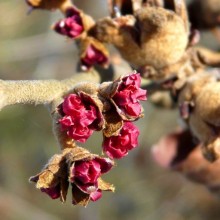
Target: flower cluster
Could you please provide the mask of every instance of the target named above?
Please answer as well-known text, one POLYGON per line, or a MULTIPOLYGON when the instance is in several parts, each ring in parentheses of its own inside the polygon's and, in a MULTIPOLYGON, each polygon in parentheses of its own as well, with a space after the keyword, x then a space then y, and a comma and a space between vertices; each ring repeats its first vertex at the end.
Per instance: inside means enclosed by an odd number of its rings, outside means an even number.
POLYGON ((70 183, 72 187, 73 204, 80 204, 85 206, 90 201, 96 201, 101 198, 103 189, 105 191, 114 191, 114 187, 110 184, 105 182, 101 179, 101 175, 108 172, 113 166, 113 161, 107 158, 103 158, 96 155, 89 153, 86 149, 79 147, 67 149, 62 152, 62 154, 54 155, 44 169, 38 174, 30 178, 30 182, 31 181, 36 183, 36 187, 49 196, 53 199, 58 199, 59 197, 62 202, 65 202, 68 189, 70 183))
MULTIPOLYGON (((163 165, 179 165, 178 169, 182 169, 182 165, 177 163, 186 161, 188 154, 192 158, 198 153, 197 148, 202 148, 204 156, 209 160, 213 162, 220 158, 220 151, 219 92, 220 94, 219 74, 210 74, 211 70, 206 67, 219 67, 220 59, 218 53, 194 46, 199 40, 199 34, 194 28, 206 29, 219 26, 220 20, 220 3, 218 6, 216 0, 198 1, 189 4, 188 11, 184 1, 173 0, 168 3, 164 0, 158 1, 142 1, 108 0, 111 17, 107 17, 94 21, 92 17, 75 7, 72 0, 25 0, 31 9, 44 9, 53 11, 58 9, 64 14, 64 18, 59 21, 52 27, 57 33, 77 41, 82 70, 87 71, 97 64, 105 68, 109 65, 109 55, 104 43, 112 44, 119 52, 124 60, 128 62, 130 66, 138 70, 142 76, 155 81, 151 84, 160 92, 155 94, 154 101, 170 107, 178 103, 181 117, 200 144, 189 149, 177 145, 182 144, 176 140, 185 136, 180 133, 165 138, 165 142, 173 142, 169 152, 163 155, 164 147, 163 141, 154 150, 155 158, 163 165), (197 9, 205 13, 202 19, 200 13, 194 13, 197 9), (179 147, 177 157, 173 158, 177 147, 179 147), (169 90, 169 96, 166 90, 164 94, 164 89, 169 90), (192 24, 192 29, 188 24, 192 24)), ((139 129, 132 123, 143 116, 141 102, 147 99, 146 91, 140 88, 140 74, 135 73, 111 82, 98 85, 90 83, 82 83, 70 89, 70 83, 62 87, 63 91, 57 94, 56 98, 49 98, 52 103, 54 126, 60 130, 55 132, 62 149, 70 148, 59 155, 55 155, 41 173, 31 179, 41 191, 47 194, 53 199, 59 198, 65 202, 68 186, 72 185, 73 204, 79 204, 86 205, 90 200, 95 201, 101 197, 103 190, 113 190, 112 186, 101 179, 102 174, 108 172, 112 166, 111 160, 124 158, 130 151, 138 146, 139 129), (95 131, 101 131, 103 135, 102 150, 109 158, 102 158, 76 146, 75 141, 84 143, 95 131), (58 102, 60 106, 54 109, 58 102), (60 104, 62 97, 64 102, 60 104)), ((201 160, 202 170, 195 178, 205 184, 212 190, 220 190, 215 180, 210 186, 200 173, 215 174, 208 165, 201 160)), ((43 102, 37 98, 34 103, 43 102)), ((193 140, 191 136, 186 140, 193 140)))
POLYGON ((93 20, 90 16, 86 15, 81 11, 74 6, 73 6, 66 8, 65 14, 65 18, 60 20, 54 25, 53 29, 58 33, 62 35, 66 36, 71 39, 78 39, 80 43, 79 45, 80 47, 80 54, 81 68, 85 71, 89 70, 92 67, 97 64, 102 66, 104 67, 108 67, 109 61, 109 55, 107 50, 103 44, 99 41, 90 36, 87 36, 87 31, 94 25, 94 21, 93 20))
POLYGON ((62 140, 63 150, 62 154, 56 155, 52 158, 42 171, 42 172, 30 179, 31 181, 36 183, 36 187, 53 199, 59 199, 63 202, 65 201, 69 185, 72 187, 72 202, 74 205, 79 204, 85 206, 91 201, 96 201, 102 197, 102 191, 114 191, 114 187, 110 184, 103 181, 101 176, 109 171, 113 165, 113 159, 120 159, 128 155, 128 152, 138 146, 139 129, 132 122, 143 116, 140 101, 146 100, 146 92, 140 88, 140 74, 133 73, 129 75, 108 83, 103 83, 99 85, 87 82, 78 84, 74 89, 71 94, 67 95, 57 109, 54 114, 57 114, 56 123, 59 132, 58 135, 62 140), (91 153, 85 149, 77 146, 74 141, 84 143, 92 135, 94 131, 102 131, 103 137, 102 150, 109 158, 100 157, 91 153))
POLYGON ((95 24, 94 19, 90 16, 86 14, 81 10, 79 9, 69 0, 26 0, 27 4, 33 9, 43 9, 52 10, 59 9, 64 13, 64 18, 56 22, 53 26, 55 32, 62 35, 74 40, 78 40, 79 44, 80 52, 80 56, 81 66, 82 70, 87 71, 95 65, 100 65, 105 68, 109 66, 109 55, 108 51, 103 43, 95 38, 89 33, 95 24))
POLYGON ((136 120, 142 116, 142 109, 139 101, 146 100, 146 91, 140 88, 140 74, 134 73, 113 82, 114 83, 100 85, 100 88, 96 95, 87 94, 82 92, 78 92, 75 94, 71 94, 67 96, 61 106, 61 118, 59 122, 63 130, 66 131, 67 135, 76 141, 85 142, 92 134, 96 130, 103 130, 104 137, 103 144, 103 151, 112 159, 119 159, 127 155, 129 151, 136 147, 138 144, 139 129, 130 121, 136 120), (108 110, 101 99, 108 103, 108 110), (97 98, 101 103, 102 107, 96 102, 97 98), (113 88, 113 91, 107 91, 112 88, 113 88), (108 94, 108 97, 104 94, 108 94))

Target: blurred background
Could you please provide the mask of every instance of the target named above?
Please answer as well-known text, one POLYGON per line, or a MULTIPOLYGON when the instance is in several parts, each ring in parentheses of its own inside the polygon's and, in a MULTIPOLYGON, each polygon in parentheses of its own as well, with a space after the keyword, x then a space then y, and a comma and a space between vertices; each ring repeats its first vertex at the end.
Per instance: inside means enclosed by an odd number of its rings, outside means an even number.
MULTIPOLYGON (((57 200, 52 200, 45 194, 36 189, 34 185, 28 182, 29 177, 38 173, 50 157, 59 151, 57 144, 52 133, 50 116, 45 108, 41 106, 14 106, 5 108, 0 115, 0 220, 68 220, 72 219, 83 220, 99 220, 106 219, 117 220, 121 219, 132 220, 219 220, 220 216, 220 201, 212 195, 202 186, 192 183, 177 173, 159 167, 153 160, 151 156, 151 146, 163 135, 175 129, 178 124, 178 112, 174 110, 157 109, 148 102, 145 105, 145 118, 136 123, 141 131, 139 148, 135 149, 125 158, 117 162, 117 167, 105 176, 105 180, 114 184, 116 188, 116 193, 105 192, 102 199, 97 202, 89 204, 86 208, 72 206, 70 196, 66 204, 62 204, 57 200)), ((54 33, 50 28, 52 24, 63 16, 58 12, 51 13, 47 11, 33 11, 31 15, 27 15, 28 8, 24 0, 15 1, 9 0, 0 0, 0 78, 6 80, 43 79, 62 79, 70 76, 75 72, 77 64, 77 50, 73 43, 68 41, 63 37, 54 33)), ((89 14, 97 18, 107 15, 107 0, 74 0, 75 4, 89 14)), ((101 152, 101 138, 98 133, 89 139, 88 145, 93 152, 101 152)), ((216 48, 217 44, 212 35, 205 32, 202 36, 202 43, 211 48, 216 48)))

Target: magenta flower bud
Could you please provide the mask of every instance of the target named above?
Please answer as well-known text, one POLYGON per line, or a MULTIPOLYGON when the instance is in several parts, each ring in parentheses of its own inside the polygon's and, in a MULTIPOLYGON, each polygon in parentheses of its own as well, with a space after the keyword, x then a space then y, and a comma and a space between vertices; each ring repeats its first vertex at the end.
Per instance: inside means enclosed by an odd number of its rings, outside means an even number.
POLYGON ((117 106, 123 111, 126 115, 134 117, 138 117, 141 115, 142 109, 141 105, 140 105, 139 101, 143 101, 147 99, 146 92, 146 90, 141 89, 140 86, 141 81, 140 76, 140 74, 133 74, 123 78, 121 83, 118 88, 117 92, 115 94, 112 98, 117 106))
POLYGON ((132 122, 125 122, 118 136, 104 137, 103 146, 103 151, 112 159, 117 158, 115 159, 119 159, 122 158, 128 154, 128 151, 138 146, 138 142, 139 130, 132 122))
POLYGON ((79 142, 84 142, 92 135, 93 131, 98 129, 98 124, 101 120, 101 116, 99 111, 95 104, 91 103, 82 95, 70 94, 71 95, 67 96, 62 104, 62 109, 63 117, 58 121, 61 125, 62 129, 67 131, 68 136, 79 142))
POLYGON ((61 20, 54 25, 54 30, 58 33, 66 36, 70 38, 75 38, 79 36, 84 30, 82 19, 80 15, 79 11, 73 8, 70 9, 72 10, 69 10, 66 18, 61 20))
POLYGON ((84 56, 82 57, 81 58, 82 69, 84 70, 88 70, 89 69, 96 64, 102 65, 104 66, 108 65, 108 63, 109 61, 107 56, 100 50, 96 48, 91 44, 87 47, 87 48, 84 56))
POLYGON ((70 182, 74 184, 83 192, 90 195, 90 200, 95 201, 102 197, 102 193, 98 186, 98 180, 102 174, 107 172, 112 168, 113 164, 113 163, 110 159, 106 158, 100 158, 96 158, 88 161, 80 160, 82 161, 77 161, 71 166, 70 171, 70 182))

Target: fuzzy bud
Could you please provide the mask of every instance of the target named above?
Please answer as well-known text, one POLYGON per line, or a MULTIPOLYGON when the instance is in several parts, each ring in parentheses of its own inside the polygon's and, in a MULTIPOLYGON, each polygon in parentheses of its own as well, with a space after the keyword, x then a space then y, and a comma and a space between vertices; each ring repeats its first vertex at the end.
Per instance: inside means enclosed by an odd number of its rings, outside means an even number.
POLYGON ((113 19, 105 18, 98 21, 91 31, 91 35, 95 37, 100 41, 110 43, 117 47, 122 56, 133 68, 138 69, 147 66, 151 66, 157 70, 179 62, 185 54, 188 42, 188 29, 187 31, 183 20, 180 16, 173 12, 160 7, 142 7, 141 9, 136 11, 134 15, 128 15, 113 19))

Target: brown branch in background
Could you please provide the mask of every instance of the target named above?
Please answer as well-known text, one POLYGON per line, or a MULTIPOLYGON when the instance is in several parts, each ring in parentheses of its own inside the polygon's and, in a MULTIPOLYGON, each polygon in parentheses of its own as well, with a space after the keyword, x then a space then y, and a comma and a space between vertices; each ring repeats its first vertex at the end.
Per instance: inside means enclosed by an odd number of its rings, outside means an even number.
POLYGON ((216 195, 219 196, 220 184, 220 179, 219 175, 220 169, 220 160, 218 160, 213 163, 211 163, 204 158, 202 154, 201 149, 202 145, 194 138, 189 130, 184 131, 180 130, 179 131, 172 133, 161 138, 157 144, 153 146, 152 151, 153 156, 157 163, 164 167, 174 170, 179 172, 191 180, 206 186, 210 190, 216 195))
POLYGON ((220 22, 220 1, 216 0, 205 0, 207 1, 201 0, 192 0, 188 7, 189 18, 193 28, 200 29, 211 29, 216 27, 219 26, 220 22))
POLYGON ((181 116, 184 119, 194 135, 198 138, 203 145, 203 153, 206 158, 211 161, 217 160, 220 156, 220 148, 219 137, 220 131, 219 127, 220 101, 219 96, 220 90, 219 75, 219 71, 208 71, 210 72, 205 72, 189 77, 181 91, 179 91, 178 103, 180 107, 181 116))

